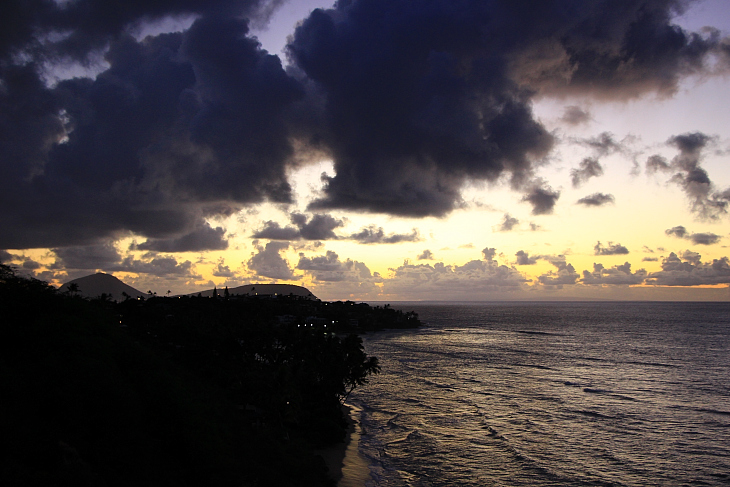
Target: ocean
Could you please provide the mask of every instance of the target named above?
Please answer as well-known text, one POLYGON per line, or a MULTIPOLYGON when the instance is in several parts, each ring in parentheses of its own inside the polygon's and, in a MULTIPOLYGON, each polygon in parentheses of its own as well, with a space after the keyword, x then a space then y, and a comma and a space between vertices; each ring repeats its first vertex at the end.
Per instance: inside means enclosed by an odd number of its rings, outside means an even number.
MULTIPOLYGON (((730 303, 561 302, 448 304, 396 303, 392 307, 417 311, 424 325, 419 329, 377 332, 363 336, 366 351, 379 358, 383 371, 353 393, 348 402, 354 405, 361 431, 357 455, 368 465, 369 475, 358 483, 370 486, 730 486, 730 303)), ((345 478, 339 485, 354 485, 345 478)))

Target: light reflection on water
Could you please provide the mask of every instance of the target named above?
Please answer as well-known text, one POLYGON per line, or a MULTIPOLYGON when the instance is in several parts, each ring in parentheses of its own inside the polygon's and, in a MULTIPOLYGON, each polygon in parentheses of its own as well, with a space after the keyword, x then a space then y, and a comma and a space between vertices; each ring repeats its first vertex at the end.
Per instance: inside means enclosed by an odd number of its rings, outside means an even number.
POLYGON ((366 351, 380 358, 383 372, 350 397, 362 410, 361 454, 370 460, 371 478, 367 485, 390 486, 500 485, 508 486, 609 485, 729 485, 730 477, 730 305, 678 303, 505 303, 470 305, 402 305, 403 310, 415 309, 427 326, 415 331, 389 331, 365 336, 366 351))

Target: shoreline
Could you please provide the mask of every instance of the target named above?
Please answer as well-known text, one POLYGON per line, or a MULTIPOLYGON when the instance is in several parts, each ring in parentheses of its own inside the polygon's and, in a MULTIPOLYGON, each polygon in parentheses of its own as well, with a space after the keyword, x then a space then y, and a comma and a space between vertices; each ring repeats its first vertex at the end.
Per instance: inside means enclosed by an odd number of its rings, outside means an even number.
POLYGON ((350 404, 344 404, 343 409, 346 415, 348 424, 345 441, 328 448, 316 451, 316 454, 323 458, 328 468, 328 473, 338 487, 362 487, 370 478, 370 472, 368 463, 359 453, 359 442, 362 432, 358 416, 360 409, 350 404))

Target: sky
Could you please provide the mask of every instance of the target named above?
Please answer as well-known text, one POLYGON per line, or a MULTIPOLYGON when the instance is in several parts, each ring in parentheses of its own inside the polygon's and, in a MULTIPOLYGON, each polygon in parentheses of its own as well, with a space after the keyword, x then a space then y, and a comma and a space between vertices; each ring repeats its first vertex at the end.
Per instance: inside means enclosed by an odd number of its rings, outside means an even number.
POLYGON ((520 0, 344 0, 339 2, 267 0, 11 0, 3 4, 0 29, 0 261, 54 285, 97 272, 111 273, 143 292, 180 294, 253 283, 285 282, 305 286, 321 299, 366 301, 581 300, 730 300, 730 97, 730 7, 725 0, 520 0))

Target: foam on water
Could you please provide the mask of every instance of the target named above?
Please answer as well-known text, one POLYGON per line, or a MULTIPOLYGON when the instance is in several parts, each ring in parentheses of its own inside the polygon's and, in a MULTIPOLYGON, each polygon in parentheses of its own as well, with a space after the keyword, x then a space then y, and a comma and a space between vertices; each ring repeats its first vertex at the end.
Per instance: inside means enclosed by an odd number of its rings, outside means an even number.
POLYGON ((350 398, 361 410, 360 454, 370 463, 370 479, 365 485, 380 486, 559 486, 727 485, 730 481, 730 350, 730 306, 726 303, 506 303, 467 305, 403 305, 404 310, 416 309, 425 325, 420 330, 383 332, 364 337, 367 352, 379 357, 383 372, 350 398))

